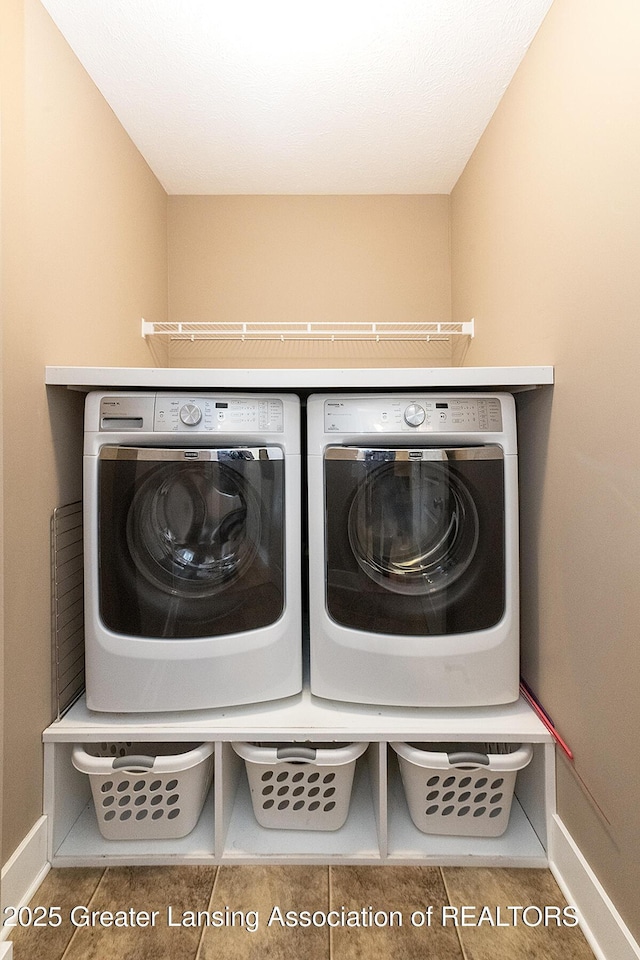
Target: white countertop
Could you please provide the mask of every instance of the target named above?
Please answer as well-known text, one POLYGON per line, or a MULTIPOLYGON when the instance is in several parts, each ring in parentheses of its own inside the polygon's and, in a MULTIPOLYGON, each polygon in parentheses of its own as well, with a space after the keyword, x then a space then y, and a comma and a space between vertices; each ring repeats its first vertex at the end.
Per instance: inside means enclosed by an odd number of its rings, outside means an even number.
POLYGON ((46 366, 45 383, 85 391, 96 388, 208 389, 222 388, 252 390, 263 389, 293 390, 326 389, 465 388, 498 389, 516 392, 554 383, 554 371, 552 366, 481 367, 351 368, 285 368, 281 369, 241 368, 195 368, 46 366))

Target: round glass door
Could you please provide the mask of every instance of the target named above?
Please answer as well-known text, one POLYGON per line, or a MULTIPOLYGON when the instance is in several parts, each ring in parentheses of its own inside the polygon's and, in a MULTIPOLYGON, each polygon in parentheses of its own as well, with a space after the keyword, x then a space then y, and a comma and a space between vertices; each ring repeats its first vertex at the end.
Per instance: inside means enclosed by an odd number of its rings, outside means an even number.
POLYGON ((431 462, 388 463, 369 473, 356 490, 348 513, 348 533, 350 546, 359 566, 372 581, 395 593, 419 595, 432 594, 451 586, 465 571, 473 559, 478 544, 479 528, 477 510, 472 497, 462 480, 445 465, 431 462))
POLYGON ((126 535, 129 551, 139 573, 147 580, 165 592, 178 597, 203 597, 214 594, 239 578, 252 563, 260 542, 261 529, 259 504, 251 487, 238 472, 223 463, 215 462, 170 464, 152 470, 137 489, 128 511, 126 535))

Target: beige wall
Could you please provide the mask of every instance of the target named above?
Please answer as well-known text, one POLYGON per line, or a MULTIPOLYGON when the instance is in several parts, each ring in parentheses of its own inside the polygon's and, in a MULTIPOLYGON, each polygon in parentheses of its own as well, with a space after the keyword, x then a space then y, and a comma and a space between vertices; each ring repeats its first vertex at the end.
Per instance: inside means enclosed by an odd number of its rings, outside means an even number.
POLYGON ((140 316, 163 320, 166 315, 166 195, 37 1, 9 0, 3 6, 2 223, 5 557, 4 857, 5 861, 42 813, 42 730, 50 721, 49 519, 52 508, 79 496, 81 397, 58 388, 44 389, 45 364, 148 365, 152 359, 139 334, 140 316))
POLYGON ((467 355, 467 364, 555 363, 557 383, 552 401, 541 393, 521 399, 522 438, 535 435, 536 447, 523 450, 523 657, 525 673, 575 752, 575 766, 593 800, 563 760, 558 762, 560 815, 636 937, 640 935, 638 868, 640 861, 640 783, 632 758, 640 722, 639 676, 640 454, 637 380, 640 367, 640 286, 638 268, 640 245, 640 100, 640 8, 635 0, 557 0, 452 195, 453 320, 475 315, 480 333, 467 355))
MULTIPOLYGON (((445 196, 175 196, 169 198, 169 312, 173 321, 327 321, 405 322, 449 320, 450 312, 449 198, 445 196)), ((239 366, 334 362, 365 366, 406 361, 420 365, 419 355, 411 356, 411 348, 389 345, 351 350, 343 344, 332 347, 315 345, 303 355, 298 348, 283 349, 263 344, 259 348, 247 346, 225 351, 225 363, 239 366)))
MULTIPOLYGON (((0 234, 0 424, 3 416, 2 379, 3 357, 2 332, 5 321, 4 285, 1 281, 4 271, 4 232, 2 228, 2 219, 4 211, 4 194, 3 185, 5 181, 3 142, 3 136, 5 125, 5 83, 6 73, 2 66, 12 63, 14 53, 11 44, 7 44, 8 29, 14 24, 13 11, 10 6, 0 7, 0 234)), ((4 575, 4 497, 0 495, 0 849, 2 832, 1 828, 3 809, 4 756, 4 575)), ((0 430, 0 491, 4 490, 4 456, 3 431, 0 430)), ((18 34, 13 30, 15 43, 18 34)), ((4 862, 0 852, 0 863, 4 862)))

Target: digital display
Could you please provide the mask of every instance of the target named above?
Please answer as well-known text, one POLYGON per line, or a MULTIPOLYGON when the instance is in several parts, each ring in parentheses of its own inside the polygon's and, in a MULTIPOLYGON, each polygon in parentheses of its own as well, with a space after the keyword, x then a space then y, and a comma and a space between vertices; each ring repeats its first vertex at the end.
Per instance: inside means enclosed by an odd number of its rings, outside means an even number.
POLYGON ((227 409, 228 407, 228 403, 226 402, 215 402, 215 408, 218 409, 227 409))
POLYGON ((436 402, 435 406, 437 410, 438 409, 448 409, 448 403, 436 402))

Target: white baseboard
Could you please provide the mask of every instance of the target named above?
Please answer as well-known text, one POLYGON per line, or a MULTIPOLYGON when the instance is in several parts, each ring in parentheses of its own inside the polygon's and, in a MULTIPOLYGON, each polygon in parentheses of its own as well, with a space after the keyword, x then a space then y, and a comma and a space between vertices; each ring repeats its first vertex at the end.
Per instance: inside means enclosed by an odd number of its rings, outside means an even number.
POLYGON ((12 960, 13 954, 13 945, 10 941, 6 941, 0 944, 0 960, 12 960))
MULTIPOLYGON (((19 907, 27 904, 42 882, 51 867, 47 857, 47 817, 42 815, 2 869, 0 892, 1 917, 5 918, 5 908, 11 906, 19 907)), ((9 934, 11 929, 3 926, 0 935, 1 941, 9 934)), ((0 944, 0 960, 5 956, 1 951, 3 945, 0 944)), ((10 950, 5 957, 11 957, 10 950)))
POLYGON ((640 947, 634 938, 560 818, 554 814, 552 821, 549 848, 549 866, 568 902, 577 907, 581 918, 581 928, 597 960, 640 960, 640 947))

